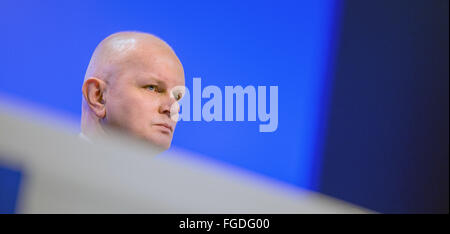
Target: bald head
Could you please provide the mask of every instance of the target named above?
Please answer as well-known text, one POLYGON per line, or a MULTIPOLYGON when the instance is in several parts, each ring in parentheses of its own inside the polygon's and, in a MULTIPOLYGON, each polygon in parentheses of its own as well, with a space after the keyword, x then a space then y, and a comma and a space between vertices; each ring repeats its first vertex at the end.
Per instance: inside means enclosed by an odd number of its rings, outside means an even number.
POLYGON ((170 46, 159 38, 150 34, 139 32, 119 32, 109 36, 99 43, 92 56, 84 78, 83 90, 82 121, 82 130, 85 135, 100 134, 106 134, 105 127, 112 127, 139 137, 164 148, 169 148, 172 138, 176 123, 169 117, 178 113, 172 113, 171 108, 178 98, 177 94, 172 93, 175 87, 184 86, 184 71, 180 61, 170 46))
POLYGON ((171 47, 166 42, 155 36, 147 33, 137 32, 133 32, 120 32, 113 34, 102 40, 96 48, 92 56, 86 72, 84 80, 90 77, 95 77, 106 80, 113 76, 118 69, 123 67, 124 64, 134 61, 138 57, 142 57, 141 55, 143 51, 148 52, 153 52, 153 54, 146 53, 145 55, 156 56, 160 53, 165 53, 173 57, 174 61, 179 63, 180 67, 181 64, 171 47))

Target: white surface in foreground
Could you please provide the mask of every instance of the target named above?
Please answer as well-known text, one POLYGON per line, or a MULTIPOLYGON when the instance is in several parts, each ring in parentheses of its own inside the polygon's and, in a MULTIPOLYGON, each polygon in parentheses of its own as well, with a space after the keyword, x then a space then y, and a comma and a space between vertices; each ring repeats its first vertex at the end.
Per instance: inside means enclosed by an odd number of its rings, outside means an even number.
POLYGON ((55 125, 54 120, 38 121, 30 117, 22 117, 28 112, 14 108, 0 102, 0 162, 19 169, 24 173, 18 205, 18 213, 367 213, 371 211, 323 195, 286 185, 251 173, 202 160, 180 150, 174 150, 155 156, 155 151, 149 146, 121 136, 98 140, 95 144, 88 143, 66 129, 61 124, 55 125))

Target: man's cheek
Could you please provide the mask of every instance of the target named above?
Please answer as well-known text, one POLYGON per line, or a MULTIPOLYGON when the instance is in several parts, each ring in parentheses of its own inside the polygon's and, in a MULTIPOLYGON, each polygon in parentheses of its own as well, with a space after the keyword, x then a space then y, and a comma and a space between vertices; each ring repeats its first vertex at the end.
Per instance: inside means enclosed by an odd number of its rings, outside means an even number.
MULTIPOLYGON (((121 97, 123 98, 118 98, 116 102, 112 105, 111 104, 109 109, 110 113, 110 117, 109 117, 115 124, 123 127, 128 128, 133 125, 136 121, 137 116, 135 108, 131 100, 121 97)), ((108 108, 107 111, 108 113, 108 108)))

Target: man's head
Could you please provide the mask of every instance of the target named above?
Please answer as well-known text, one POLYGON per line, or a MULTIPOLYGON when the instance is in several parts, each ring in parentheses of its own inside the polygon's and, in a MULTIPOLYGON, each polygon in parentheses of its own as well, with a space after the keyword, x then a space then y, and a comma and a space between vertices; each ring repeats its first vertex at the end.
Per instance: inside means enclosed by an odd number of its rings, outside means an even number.
POLYGON ((83 95, 81 129, 85 135, 97 135, 106 134, 110 128, 124 131, 165 149, 170 147, 176 123, 176 117, 179 110, 177 102, 182 97, 182 88, 185 84, 184 77, 184 71, 181 63, 170 46, 160 39, 152 35, 138 32, 119 32, 106 38, 98 45, 93 54, 86 73, 82 90, 83 95))

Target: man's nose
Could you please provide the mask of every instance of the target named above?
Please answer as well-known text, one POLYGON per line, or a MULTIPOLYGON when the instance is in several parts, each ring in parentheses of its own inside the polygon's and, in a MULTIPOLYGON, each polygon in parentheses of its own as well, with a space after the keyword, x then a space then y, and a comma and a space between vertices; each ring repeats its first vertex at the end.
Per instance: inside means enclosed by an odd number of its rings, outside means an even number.
POLYGON ((166 114, 170 119, 171 115, 178 113, 179 107, 177 102, 174 98, 169 95, 164 97, 159 108, 159 112, 162 114, 166 114))

